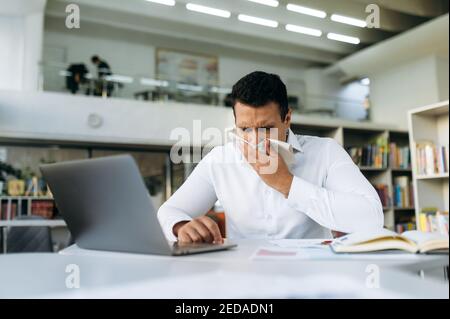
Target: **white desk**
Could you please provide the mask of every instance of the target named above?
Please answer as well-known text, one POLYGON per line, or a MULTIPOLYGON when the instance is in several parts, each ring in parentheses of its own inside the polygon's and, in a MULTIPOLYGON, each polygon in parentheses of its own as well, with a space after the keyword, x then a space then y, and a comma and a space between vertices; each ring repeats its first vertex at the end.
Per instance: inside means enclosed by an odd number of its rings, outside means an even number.
POLYGON ((317 255, 311 254, 295 260, 257 260, 250 258, 259 246, 268 246, 267 241, 243 240, 238 242, 239 247, 229 251, 225 251, 179 257, 158 256, 83 250, 75 246, 70 247, 58 254, 13 254, 0 256, 0 298, 16 297, 97 298, 239 298, 284 297, 313 297, 388 298, 401 297, 424 298, 449 298, 448 281, 428 277, 422 278, 418 275, 420 270, 441 269, 448 264, 448 256, 388 255, 335 255, 330 252, 317 255), (71 289, 66 287, 66 267, 71 264, 78 265, 80 272, 80 289, 71 289), (379 289, 366 285, 369 276, 368 269, 373 269, 374 265, 379 268, 379 289))

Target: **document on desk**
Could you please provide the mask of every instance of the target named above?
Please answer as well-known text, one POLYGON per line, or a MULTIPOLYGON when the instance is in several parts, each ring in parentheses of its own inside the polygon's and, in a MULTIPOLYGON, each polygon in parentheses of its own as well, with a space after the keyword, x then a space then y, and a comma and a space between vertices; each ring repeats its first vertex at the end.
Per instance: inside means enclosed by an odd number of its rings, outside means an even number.
POLYGON ((325 239, 278 239, 274 240, 270 240, 269 243, 282 248, 322 248, 320 249, 328 248, 328 244, 332 241, 325 239))

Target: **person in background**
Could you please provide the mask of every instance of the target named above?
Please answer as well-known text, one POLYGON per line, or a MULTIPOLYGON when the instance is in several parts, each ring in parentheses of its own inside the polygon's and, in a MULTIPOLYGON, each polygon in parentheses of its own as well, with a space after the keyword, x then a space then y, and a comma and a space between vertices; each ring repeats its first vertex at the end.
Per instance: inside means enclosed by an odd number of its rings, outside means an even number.
POLYGON ((100 58, 98 55, 95 55, 90 58, 92 63, 97 66, 97 73, 98 81, 93 95, 103 96, 107 95, 106 96, 110 97, 112 93, 114 87, 112 82, 105 80, 106 76, 112 75, 111 69, 108 63, 100 58))

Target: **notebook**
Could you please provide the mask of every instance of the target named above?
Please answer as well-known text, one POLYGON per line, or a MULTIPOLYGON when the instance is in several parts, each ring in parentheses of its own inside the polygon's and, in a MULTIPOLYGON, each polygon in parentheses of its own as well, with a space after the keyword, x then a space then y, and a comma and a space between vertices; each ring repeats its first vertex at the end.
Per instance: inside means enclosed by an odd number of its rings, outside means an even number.
POLYGON ((448 254, 449 248, 449 236, 438 233, 431 233, 416 231, 408 231, 398 234, 392 231, 385 229, 380 230, 354 233, 335 239, 330 246, 334 253, 360 253, 389 250, 399 250, 414 253, 437 253, 448 254))

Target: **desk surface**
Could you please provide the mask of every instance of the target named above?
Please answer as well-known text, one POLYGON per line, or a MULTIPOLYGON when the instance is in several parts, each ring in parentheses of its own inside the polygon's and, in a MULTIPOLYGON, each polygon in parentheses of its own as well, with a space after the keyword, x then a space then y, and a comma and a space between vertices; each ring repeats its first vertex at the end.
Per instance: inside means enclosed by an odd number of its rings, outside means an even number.
POLYGON ((448 282, 418 276, 419 270, 448 266, 448 256, 423 256, 407 254, 359 255, 335 255, 327 250, 320 252, 315 249, 302 249, 301 257, 291 260, 262 260, 251 258, 258 247, 271 245, 266 241, 254 240, 243 240, 238 242, 238 247, 233 250, 178 257, 132 254, 85 250, 72 245, 58 254, 14 254, 0 256, 0 298, 31 297, 45 298, 49 297, 64 298, 265 298, 304 297, 391 298, 399 297, 414 298, 449 298, 448 282), (69 276, 74 274, 69 265, 75 265, 79 271, 80 289, 69 289, 66 284, 69 276))

